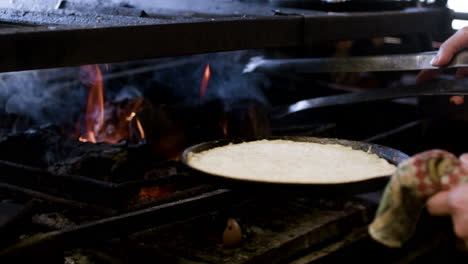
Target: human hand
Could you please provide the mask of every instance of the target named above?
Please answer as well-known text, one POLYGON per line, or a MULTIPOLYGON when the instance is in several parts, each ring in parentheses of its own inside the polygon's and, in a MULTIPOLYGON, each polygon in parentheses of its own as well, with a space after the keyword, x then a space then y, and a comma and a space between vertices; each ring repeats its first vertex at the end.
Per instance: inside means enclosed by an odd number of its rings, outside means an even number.
MULTIPOLYGON (((427 202, 427 207, 430 214, 438 216, 451 216, 455 234, 466 242, 468 244, 468 184, 462 184, 448 191, 440 192, 431 197, 427 202)), ((468 154, 463 154, 460 158, 462 165, 465 170, 468 170, 468 154)))
MULTIPOLYGON (((458 52, 468 47, 468 27, 459 30, 452 36, 443 43, 440 47, 437 55, 431 62, 432 65, 436 67, 440 67, 445 65, 450 62, 454 55, 458 52)), ((417 78, 417 82, 423 82, 428 81, 434 78, 435 76, 443 71, 443 69, 435 69, 433 70, 423 70, 418 74, 417 78)), ((467 77, 468 75, 468 68, 459 68, 457 71, 455 76, 458 78, 467 77)), ((451 96, 451 102, 455 104, 462 104, 464 100, 462 96, 451 96)))

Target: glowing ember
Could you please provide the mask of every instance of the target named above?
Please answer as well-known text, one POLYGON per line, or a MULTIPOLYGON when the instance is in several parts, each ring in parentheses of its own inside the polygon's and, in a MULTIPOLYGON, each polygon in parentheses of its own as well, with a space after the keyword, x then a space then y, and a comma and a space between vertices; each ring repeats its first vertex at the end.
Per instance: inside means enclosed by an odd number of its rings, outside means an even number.
POLYGON ((81 136, 78 138, 79 141, 84 142, 89 142, 88 139, 85 138, 81 136))
POLYGON ((204 71, 202 81, 200 87, 200 101, 203 100, 206 94, 208 84, 211 76, 211 71, 210 66, 211 65, 207 64, 204 71))
POLYGON ((135 116, 136 114, 137 113, 133 112, 130 114, 131 115, 127 117, 126 120, 130 122, 135 116))
POLYGON ((228 135, 228 121, 224 119, 225 120, 220 121, 220 123, 219 123, 221 127, 223 135, 226 138, 228 135))
POLYGON ((138 196, 141 202, 143 200, 148 200, 167 196, 175 192, 175 187, 171 185, 165 185, 161 186, 145 187, 141 188, 140 192, 138 196))

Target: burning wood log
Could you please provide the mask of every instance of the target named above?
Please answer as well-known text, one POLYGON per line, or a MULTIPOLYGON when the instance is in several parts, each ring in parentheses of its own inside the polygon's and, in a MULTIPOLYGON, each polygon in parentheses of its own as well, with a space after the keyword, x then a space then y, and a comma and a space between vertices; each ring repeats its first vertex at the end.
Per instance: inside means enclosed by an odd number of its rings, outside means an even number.
POLYGON ((150 162, 150 156, 148 149, 143 145, 130 145, 125 142, 114 144, 100 143, 96 144, 77 141, 61 134, 49 128, 49 129, 28 130, 24 133, 14 134, 0 138, 0 159, 41 168, 47 168, 50 172, 60 175, 79 175, 114 181, 128 180, 129 175, 136 178, 143 177, 144 172, 150 162))
MULTIPOLYGON (((166 106, 153 104, 138 97, 110 103, 105 108, 101 99, 96 105, 90 96, 86 118, 76 125, 79 129, 74 133, 66 132, 64 128, 48 127, 0 137, 0 159, 34 167, 46 169, 56 175, 80 175, 115 182, 119 182, 142 178, 145 172, 154 161, 177 159, 182 151, 189 146, 205 141, 228 137, 244 137, 267 136, 270 132, 268 114, 263 104, 250 100, 241 100, 233 102, 225 102, 221 100, 212 100, 199 104, 166 106), (129 141, 140 142, 143 138, 149 144, 128 144, 129 141), (99 110, 94 109, 95 104, 99 110)), ((103 99, 101 94, 97 93, 95 97, 103 99)))
POLYGON ((68 175, 72 174, 86 176, 115 182, 119 182, 142 178, 145 171, 148 169, 151 162, 149 153, 144 145, 132 147, 126 144, 118 145, 111 145, 103 143, 99 144, 90 144, 88 143, 73 151, 67 158, 62 161, 57 162, 49 166, 48 170, 53 173, 60 175, 68 175))

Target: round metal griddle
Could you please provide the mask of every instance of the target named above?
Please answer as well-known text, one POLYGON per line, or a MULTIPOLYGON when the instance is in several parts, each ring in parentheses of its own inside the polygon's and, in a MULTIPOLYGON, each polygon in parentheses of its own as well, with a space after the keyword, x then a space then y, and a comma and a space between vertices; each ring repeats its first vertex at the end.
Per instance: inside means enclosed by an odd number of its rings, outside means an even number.
POLYGON ((338 183, 313 184, 307 183, 282 183, 274 182, 231 178, 230 176, 207 173, 192 166, 188 163, 188 155, 191 153, 198 153, 230 144, 234 144, 265 139, 270 140, 288 140, 298 142, 309 142, 323 144, 336 144, 350 147, 357 150, 361 150, 375 154, 381 158, 385 159, 392 164, 397 165, 402 161, 408 158, 408 155, 400 151, 384 146, 369 143, 330 138, 277 136, 275 137, 240 139, 225 139, 202 143, 189 147, 182 153, 181 160, 184 164, 190 168, 200 177, 202 177, 208 181, 236 188, 238 187, 247 188, 251 187, 256 188, 260 186, 263 188, 278 188, 282 190, 303 190, 308 192, 312 191, 322 194, 352 194, 369 192, 381 190, 385 185, 391 175, 383 176, 361 181, 338 183))

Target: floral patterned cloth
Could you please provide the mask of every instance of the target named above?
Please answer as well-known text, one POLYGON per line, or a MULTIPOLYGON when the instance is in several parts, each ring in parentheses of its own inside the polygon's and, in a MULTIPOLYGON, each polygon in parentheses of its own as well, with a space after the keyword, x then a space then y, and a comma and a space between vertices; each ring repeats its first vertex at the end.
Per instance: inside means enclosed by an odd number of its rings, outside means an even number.
POLYGON ((447 190, 460 183, 468 181, 468 172, 464 170, 456 156, 448 152, 441 150, 431 150, 416 155, 401 163, 393 175, 385 190, 378 209, 375 218, 369 227, 369 233, 374 239, 389 247, 399 247, 412 236, 421 213, 425 205, 427 198, 440 191, 447 190))

